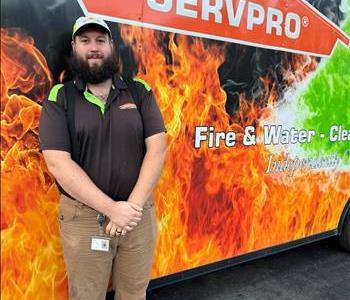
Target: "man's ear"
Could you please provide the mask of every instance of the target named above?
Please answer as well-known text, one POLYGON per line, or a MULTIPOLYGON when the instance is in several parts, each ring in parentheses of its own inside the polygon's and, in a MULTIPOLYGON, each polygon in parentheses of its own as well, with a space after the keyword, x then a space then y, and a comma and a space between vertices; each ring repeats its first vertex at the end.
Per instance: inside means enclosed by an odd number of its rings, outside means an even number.
POLYGON ((75 51, 75 43, 73 39, 71 42, 72 50, 75 51))
POLYGON ((110 39, 109 42, 110 46, 113 52, 114 46, 114 44, 112 39, 110 39))

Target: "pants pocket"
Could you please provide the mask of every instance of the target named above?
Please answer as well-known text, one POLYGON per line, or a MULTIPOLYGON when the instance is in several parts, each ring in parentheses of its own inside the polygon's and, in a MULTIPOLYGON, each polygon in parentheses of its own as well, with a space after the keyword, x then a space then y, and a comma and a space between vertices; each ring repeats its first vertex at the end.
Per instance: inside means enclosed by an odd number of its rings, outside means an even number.
POLYGON ((65 223, 70 222, 76 218, 77 217, 78 209, 77 201, 70 199, 64 196, 61 196, 59 204, 59 219, 60 223, 65 223))
POLYGON ((153 206, 154 208, 154 202, 153 197, 150 197, 145 203, 143 207, 143 209, 147 210, 152 208, 153 206))

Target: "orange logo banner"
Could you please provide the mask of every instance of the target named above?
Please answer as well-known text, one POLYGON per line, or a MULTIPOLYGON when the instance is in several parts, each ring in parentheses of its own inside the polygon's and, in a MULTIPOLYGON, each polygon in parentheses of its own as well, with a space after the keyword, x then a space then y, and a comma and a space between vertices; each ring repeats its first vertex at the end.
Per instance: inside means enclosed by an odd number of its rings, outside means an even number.
POLYGON ((330 56, 337 42, 340 41, 349 47, 350 39, 346 34, 305 0, 256 0, 252 1, 242 0, 132 0, 125 1, 121 0, 78 0, 85 14, 91 14, 100 16, 107 20, 127 24, 207 38, 273 49, 318 56, 330 56))

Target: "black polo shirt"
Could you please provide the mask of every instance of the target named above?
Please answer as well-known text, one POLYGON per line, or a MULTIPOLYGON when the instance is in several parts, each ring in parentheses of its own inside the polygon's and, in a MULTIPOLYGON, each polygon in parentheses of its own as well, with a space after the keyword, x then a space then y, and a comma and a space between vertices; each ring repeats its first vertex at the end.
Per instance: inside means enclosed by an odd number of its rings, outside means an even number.
MULTIPOLYGON (((81 96, 75 99, 75 122, 76 138, 81 151, 78 163, 96 185, 104 192, 116 201, 127 200, 137 181, 144 156, 144 139, 160 132, 165 132, 164 122, 154 96, 148 85, 140 80, 136 80, 135 83, 142 86, 143 96, 139 112, 125 82, 117 74, 113 78, 113 86, 107 99, 106 104, 87 90, 84 82, 79 79, 75 79, 75 85, 81 96)), ((59 150, 71 152, 70 136, 67 121, 66 104, 69 99, 65 99, 64 85, 57 85, 52 88, 48 99, 44 101, 41 113, 39 129, 40 145, 41 150, 59 150)))

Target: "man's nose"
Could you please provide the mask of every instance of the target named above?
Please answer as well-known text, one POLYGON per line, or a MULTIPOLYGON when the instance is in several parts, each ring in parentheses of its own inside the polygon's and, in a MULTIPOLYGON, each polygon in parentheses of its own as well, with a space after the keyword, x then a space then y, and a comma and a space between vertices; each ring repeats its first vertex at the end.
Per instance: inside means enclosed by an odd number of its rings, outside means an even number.
POLYGON ((89 50, 93 52, 97 52, 98 50, 98 46, 97 42, 93 41, 91 41, 89 45, 89 47, 90 45, 89 50))

